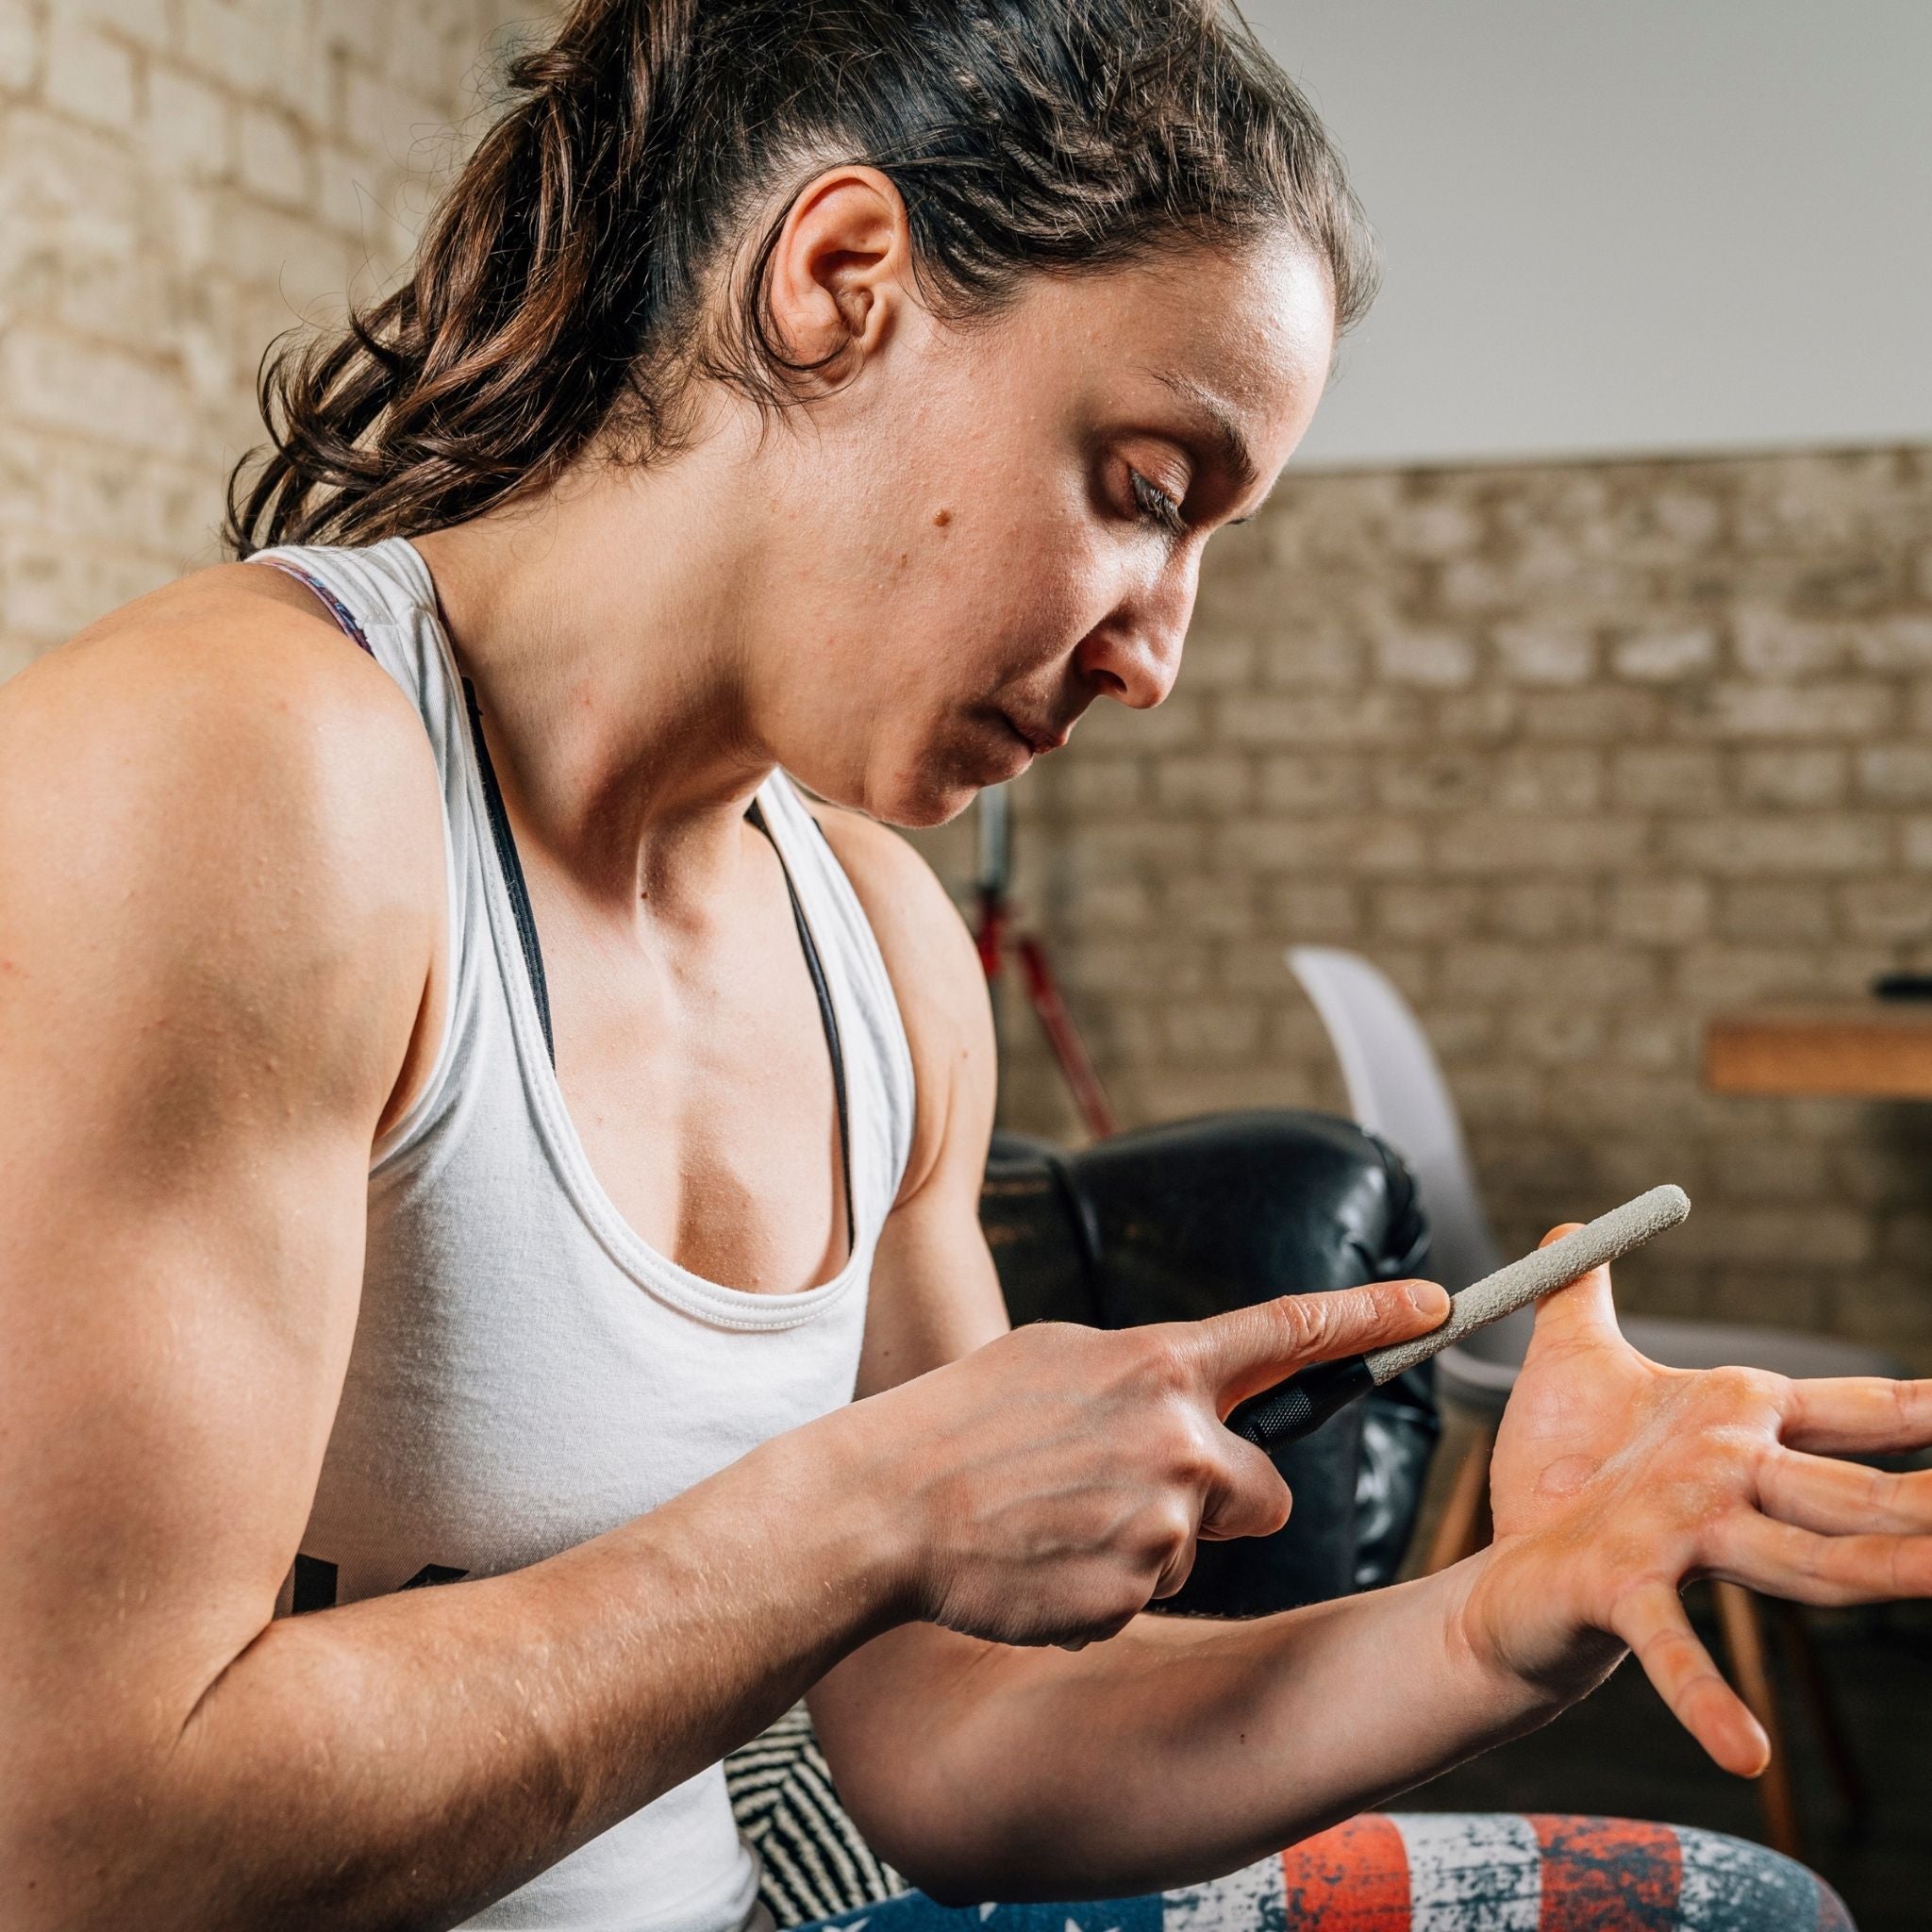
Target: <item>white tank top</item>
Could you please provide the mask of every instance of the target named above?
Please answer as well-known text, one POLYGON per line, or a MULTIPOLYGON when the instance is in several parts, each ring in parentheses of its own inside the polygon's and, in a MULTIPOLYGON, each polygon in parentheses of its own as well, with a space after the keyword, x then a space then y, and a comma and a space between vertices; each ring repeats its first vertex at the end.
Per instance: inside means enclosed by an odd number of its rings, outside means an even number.
MULTIPOLYGON (((361 548, 290 547, 258 555, 309 582, 418 708, 442 780, 450 920, 451 996, 445 1035, 422 1095, 373 1151, 362 1297, 346 1376, 308 1524, 277 1614, 526 1567, 654 1508, 775 1436, 852 1399, 874 1248, 908 1159, 913 1108, 912 1067, 895 1000, 873 934, 847 878, 788 779, 774 774, 758 801, 818 954, 843 1065, 852 1235, 850 1257, 833 1280, 797 1293, 749 1293, 700 1278, 656 1251, 626 1225, 593 1175, 561 1099, 520 923, 513 847, 497 842, 459 675, 425 562, 406 539, 361 548)), ((758 1920, 756 1857, 738 1834, 716 1765, 621 1822, 467 1924, 591 1932, 726 1932, 758 1920)))

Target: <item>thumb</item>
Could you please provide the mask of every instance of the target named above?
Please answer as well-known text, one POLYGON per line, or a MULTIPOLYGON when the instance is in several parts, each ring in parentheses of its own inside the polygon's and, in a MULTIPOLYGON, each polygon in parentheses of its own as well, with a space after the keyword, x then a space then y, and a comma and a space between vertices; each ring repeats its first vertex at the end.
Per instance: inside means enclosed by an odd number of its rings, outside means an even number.
POLYGON ((1344 1357, 1427 1333, 1446 1318, 1450 1299, 1439 1284, 1402 1279, 1324 1292, 1285 1296, 1209 1317, 1193 1324, 1193 1352, 1208 1381, 1216 1392, 1220 1413, 1312 1362, 1344 1357))
MULTIPOLYGON (((1537 1308, 1532 1344, 1533 1350, 1594 1342, 1620 1338, 1613 1305, 1609 1270, 1607 1266, 1596 1268, 1569 1286, 1543 1297, 1537 1308)), ((1573 1222, 1553 1228, 1538 1245, 1544 1248, 1582 1225, 1573 1222)))

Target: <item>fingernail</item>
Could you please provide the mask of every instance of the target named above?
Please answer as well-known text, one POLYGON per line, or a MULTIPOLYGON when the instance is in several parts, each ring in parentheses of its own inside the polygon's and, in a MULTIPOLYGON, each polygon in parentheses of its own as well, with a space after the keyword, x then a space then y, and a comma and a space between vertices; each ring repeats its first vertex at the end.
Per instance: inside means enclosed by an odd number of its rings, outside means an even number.
POLYGON ((1407 1284, 1407 1294, 1411 1307, 1417 1313, 1439 1316, 1444 1312, 1449 1299, 1444 1290, 1438 1284, 1423 1281, 1418 1281, 1407 1284))

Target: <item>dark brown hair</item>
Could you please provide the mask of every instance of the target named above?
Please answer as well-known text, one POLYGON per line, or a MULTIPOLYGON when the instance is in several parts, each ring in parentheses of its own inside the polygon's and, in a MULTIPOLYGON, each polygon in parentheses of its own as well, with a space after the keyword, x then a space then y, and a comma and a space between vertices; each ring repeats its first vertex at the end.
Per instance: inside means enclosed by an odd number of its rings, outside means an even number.
POLYGON ((1374 249, 1336 153, 1310 108, 1228 5, 1196 0, 575 0, 552 42, 510 61, 508 105, 445 193, 421 242, 410 278, 331 338, 284 337, 264 358, 258 392, 273 448, 245 459, 230 479, 226 540, 237 556, 275 542, 365 542, 459 522, 553 479, 602 430, 640 461, 678 447, 681 398, 692 375, 710 375, 774 406, 786 402, 799 375, 769 324, 765 273, 791 199, 825 166, 860 161, 884 171, 904 197, 923 295, 958 319, 995 311, 1026 274, 1098 270, 1181 242, 1230 242, 1285 225, 1328 264, 1340 328, 1357 320, 1374 291, 1374 249))

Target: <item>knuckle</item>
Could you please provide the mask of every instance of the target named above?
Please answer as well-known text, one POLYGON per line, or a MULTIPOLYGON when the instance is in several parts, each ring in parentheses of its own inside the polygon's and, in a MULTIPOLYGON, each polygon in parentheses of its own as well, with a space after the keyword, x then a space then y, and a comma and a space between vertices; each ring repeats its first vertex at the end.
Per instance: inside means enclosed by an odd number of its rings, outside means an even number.
POLYGON ((1293 1501, 1291 1488, 1271 1462, 1267 1463, 1265 1478, 1261 1478, 1268 1506, 1268 1526, 1261 1534, 1273 1535, 1285 1527, 1291 1515, 1293 1501))
POLYGON ((1292 1505, 1289 1486, 1267 1455, 1242 1443, 1247 1453, 1233 1458, 1221 1492, 1214 1496, 1205 1520, 1217 1537, 1272 1535, 1287 1524, 1292 1505))
POLYGON ((1177 1555, 1163 1570, 1152 1593, 1151 1600, 1157 1601, 1171 1598, 1183 1589, 1191 1576, 1195 1562, 1195 1546, 1191 1542, 1188 1547, 1177 1555))
POLYGON ((1290 1296, 1280 1298, 1270 1305, 1277 1335, 1285 1352, 1303 1354, 1320 1348, 1333 1332, 1335 1308, 1332 1299, 1325 1296, 1290 1296))
POLYGON ((1142 1524, 1141 1547, 1139 1554, 1145 1568, 1157 1575, 1169 1568, 1191 1549, 1195 1538, 1195 1521, 1192 1513, 1170 1502, 1149 1511, 1142 1524))
POLYGON ((1920 1383, 1895 1378, 1888 1383, 1892 1408, 1892 1420, 1896 1429, 1902 1433, 1908 1430, 1918 1414, 1919 1403, 1918 1391, 1924 1386, 1920 1383))
POLYGON ((1210 1437, 1206 1420, 1195 1404, 1173 1400, 1166 1406, 1162 1445, 1162 1460, 1168 1480, 1191 1491, 1204 1488, 1220 1474, 1220 1459, 1210 1437))

